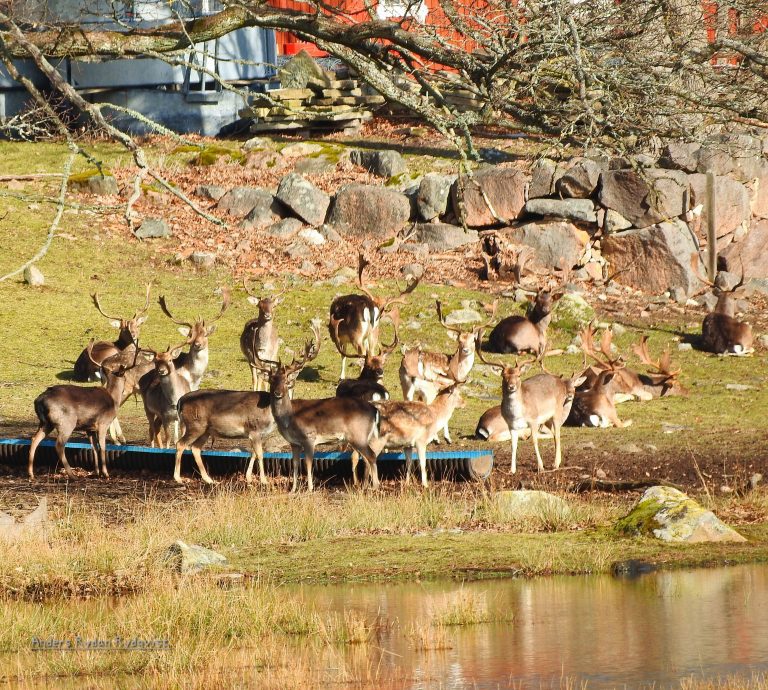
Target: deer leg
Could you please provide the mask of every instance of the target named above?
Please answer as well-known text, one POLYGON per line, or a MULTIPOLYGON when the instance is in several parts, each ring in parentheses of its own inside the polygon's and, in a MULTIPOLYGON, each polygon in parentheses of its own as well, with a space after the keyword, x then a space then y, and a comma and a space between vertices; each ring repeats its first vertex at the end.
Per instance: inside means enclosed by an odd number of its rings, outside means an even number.
POLYGON ((449 433, 448 421, 447 420, 443 428, 443 434, 446 442, 450 444, 452 440, 449 433))
POLYGON ((411 477, 412 453, 412 448, 408 447, 404 449, 406 463, 405 483, 409 485, 411 477))
POLYGON ((365 482, 367 482, 370 477, 370 480, 374 489, 378 489, 380 485, 377 467, 377 455, 370 445, 355 448, 354 454, 362 455, 365 462, 365 482))
POLYGON ((28 475, 30 480, 34 479, 33 463, 37 448, 42 440, 44 439, 51 430, 44 427, 40 426, 31 440, 28 464, 28 475))
POLYGON ((252 472, 255 458, 258 458, 259 466, 259 470, 260 484, 265 485, 268 483, 264 467, 264 460, 262 443, 260 436, 251 438, 252 452, 246 473, 246 480, 248 484, 252 483, 252 472))
POLYGON ((176 446, 175 462, 174 471, 173 477, 175 482, 182 483, 181 474, 181 464, 182 456, 184 452, 188 447, 185 443, 183 438, 176 446))
POLYGON ((126 439, 122 431, 120 423, 117 417, 115 417, 109 426, 109 433, 110 437, 115 444, 126 445, 126 439))
POLYGON ((421 443, 417 445, 417 451, 419 459, 420 468, 421 476, 421 483, 424 488, 428 487, 427 475, 426 460, 426 443, 421 443))
POLYGON ((346 358, 347 357, 342 355, 342 362, 340 379, 344 379, 345 378, 346 358))
POLYGON ((69 477, 74 479, 75 476, 66 458, 65 451, 66 442, 68 441, 72 431, 71 429, 66 431, 59 428, 55 446, 58 457, 69 477))
POLYGON ((314 447, 309 445, 304 449, 304 461, 308 484, 308 492, 312 492, 314 490, 313 483, 313 475, 312 477, 313 463, 314 447))
MULTIPOLYGON (((539 428, 538 424, 531 424, 531 436, 533 443, 539 472, 544 472, 544 467, 538 444, 539 428)), ((559 456, 559 442, 556 435, 555 441, 556 449, 556 464, 559 464, 558 458, 559 456)))
POLYGON ((105 479, 109 479, 109 476, 107 468, 106 453, 106 444, 107 428, 103 427, 99 430, 97 440, 101 464, 101 470, 105 479))
POLYGON ((258 386, 259 386, 259 375, 255 367, 251 366, 252 382, 252 391, 256 391, 260 390, 258 386))
POLYGON ((515 475, 516 471, 516 458, 519 436, 518 432, 515 430, 510 428, 511 439, 512 443, 512 449, 511 462, 510 473, 515 475))
POLYGON ((556 470, 560 466, 562 458, 561 445, 561 426, 553 421, 551 428, 552 428, 553 433, 555 441, 555 464, 554 466, 556 470))
POLYGON ((192 444, 191 451, 201 476, 201 479, 207 484, 211 485, 216 483, 208 474, 203 463, 201 452, 201 444, 197 446, 192 444))
POLYGON ((615 427, 620 428, 624 428, 629 426, 632 424, 632 420, 621 421, 618 416, 618 412, 614 409, 608 409, 606 416, 610 423, 615 427))
POLYGON ((357 472, 357 467, 359 460, 360 455, 357 450, 353 448, 350 458, 351 462, 352 478, 354 487, 355 485, 356 487, 359 483, 357 472))
POLYGON ((301 451, 301 447, 296 445, 292 445, 291 447, 292 451, 292 466, 293 484, 291 489, 291 493, 295 493, 298 488, 298 474, 300 459, 301 451))
POLYGON ((98 478, 99 474, 99 461, 97 448, 97 444, 95 440, 95 436, 94 432, 88 431, 87 436, 88 440, 91 447, 94 467, 94 473, 98 478))

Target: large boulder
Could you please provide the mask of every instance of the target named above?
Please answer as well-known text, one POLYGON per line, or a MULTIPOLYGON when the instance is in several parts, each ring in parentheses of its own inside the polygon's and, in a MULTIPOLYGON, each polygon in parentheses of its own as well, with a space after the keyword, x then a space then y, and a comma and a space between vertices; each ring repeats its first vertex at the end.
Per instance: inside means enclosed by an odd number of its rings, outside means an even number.
POLYGON ((174 569, 184 574, 195 573, 208 568, 218 566, 227 563, 226 557, 216 552, 201 546, 193 544, 187 544, 179 539, 166 549, 163 558, 166 563, 174 569))
POLYGON ((754 179, 749 183, 751 206, 751 212, 754 217, 761 219, 768 219, 768 163, 763 163, 754 179))
POLYGON ((589 199, 585 198, 550 199, 539 198, 527 200, 524 211, 529 214, 553 217, 592 224, 598 222, 593 202, 589 199))
MULTIPOLYGON (((716 224, 716 234, 718 238, 722 237, 732 232, 741 225, 749 222, 751 215, 750 200, 748 191, 744 185, 728 177, 715 176, 716 224)), ((703 205, 702 220, 702 228, 706 228, 708 223, 706 185, 707 187, 707 175, 698 173, 689 176, 691 191, 691 206, 703 205)))
POLYGON ((403 158, 399 152, 392 150, 377 150, 357 149, 350 152, 350 161, 354 164, 362 167, 378 177, 389 178, 407 171, 407 166, 403 158))
POLYGON ((635 227, 642 228, 679 216, 687 211, 686 204, 689 194, 688 176, 683 171, 656 169, 645 169, 642 173, 632 170, 615 170, 602 172, 599 200, 604 207, 615 210, 631 222, 635 227))
POLYGON ((255 207, 272 209, 275 202, 273 194, 267 190, 253 187, 235 187, 223 195, 219 200, 217 205, 217 209, 226 213, 231 216, 243 218, 249 214, 255 207))
POLYGON ((319 85, 325 85, 328 81, 321 66, 307 53, 307 51, 303 49, 279 68, 278 73, 280 84, 282 88, 296 88, 301 89, 306 88, 308 84, 319 85))
POLYGON ((669 142, 664 148, 659 159, 659 165, 664 168, 682 170, 689 173, 693 173, 697 171, 699 152, 701 148, 701 144, 697 142, 669 142))
POLYGON ((701 173, 712 172, 716 175, 723 176, 728 175, 742 182, 747 182, 757 176, 762 162, 762 144, 760 139, 748 135, 728 133, 724 133, 704 143, 698 154, 697 172, 701 173))
POLYGON ((468 227, 479 228, 505 224, 517 219, 523 210, 525 204, 526 190, 529 180, 528 176, 521 171, 513 168, 486 168, 478 171, 470 178, 462 176, 455 181, 451 189, 451 197, 454 211, 457 218, 463 218, 468 227))
POLYGON ((337 193, 331 207, 328 222, 340 231, 352 234, 371 234, 383 237, 389 236, 401 230, 410 218, 410 201, 406 196, 396 191, 380 187, 358 184, 344 185, 337 193))
POLYGON ((633 229, 613 234, 604 238, 601 249, 602 256, 610 263, 610 273, 615 274, 618 282, 644 291, 658 294, 670 288, 682 288, 687 296, 700 287, 700 281, 692 266, 692 257, 698 256, 696 247, 686 224, 676 219, 641 229, 633 229))
POLYGON ((598 185, 601 173, 605 167, 593 160, 584 158, 576 160, 556 182, 555 187, 557 193, 562 197, 578 199, 587 199, 592 196, 598 185))
POLYGON ((511 519, 540 518, 560 516, 564 518, 570 516, 572 512, 571 506, 563 499, 550 493, 537 490, 508 490, 497 492, 494 496, 495 508, 503 519, 511 519))
POLYGON ((528 199, 547 197, 555 193, 555 187, 557 180, 565 173, 565 168, 554 161, 545 157, 536 161, 531 168, 531 177, 529 186, 528 199))
POLYGON ((448 251, 464 245, 476 242, 479 238, 476 231, 465 231, 462 227, 444 223, 420 223, 413 226, 412 242, 427 244, 430 251, 448 251))
POLYGON ((719 256, 719 262, 725 270, 740 275, 743 267, 745 277, 752 278, 768 278, 768 253, 766 249, 768 245, 768 220, 759 220, 754 223, 745 237, 741 241, 730 243, 719 256))
POLYGON ((292 211, 297 216, 310 225, 316 226, 322 224, 325 220, 330 202, 330 196, 315 186, 300 175, 295 173, 291 173, 282 178, 277 191, 276 198, 292 211))
POLYGON ((549 269, 559 268, 562 257, 568 267, 575 265, 581 257, 589 238, 588 234, 567 221, 543 221, 527 223, 513 228, 508 228, 503 231, 503 236, 510 241, 517 244, 524 244, 531 247, 535 250, 535 257, 534 262, 549 269))
POLYGON ((667 542, 699 543, 704 542, 746 542, 744 537, 718 519, 711 511, 705 509, 693 499, 677 489, 664 486, 653 486, 646 491, 630 513, 619 520, 616 526, 618 531, 624 534, 652 536, 667 542))
POLYGON ((418 214, 421 219, 427 222, 433 221, 446 213, 452 184, 456 178, 436 173, 427 173, 420 182, 415 201, 418 214))

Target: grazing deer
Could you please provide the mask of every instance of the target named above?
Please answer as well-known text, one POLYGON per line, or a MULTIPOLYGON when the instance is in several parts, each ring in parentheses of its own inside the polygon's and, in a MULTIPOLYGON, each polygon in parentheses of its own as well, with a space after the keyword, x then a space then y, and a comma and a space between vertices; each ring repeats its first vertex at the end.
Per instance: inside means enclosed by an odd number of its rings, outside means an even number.
POLYGON ((159 353, 152 350, 146 350, 153 356, 154 370, 147 373, 140 381, 141 392, 149 425, 150 447, 170 447, 172 437, 174 443, 178 442, 179 434, 179 419, 177 405, 180 398, 191 390, 188 379, 181 375, 174 365, 174 361, 179 355, 185 342, 173 348, 169 346, 167 350, 159 353))
POLYGON ((528 309, 525 316, 513 315, 502 319, 491 331, 488 342, 490 351, 503 354, 518 354, 526 352, 531 352, 538 356, 542 355, 545 351, 547 346, 547 330, 552 317, 553 304, 564 296, 569 273, 561 259, 563 267, 563 273, 560 283, 553 289, 542 288, 537 291, 534 300, 528 309))
MULTIPOLYGON (((412 461, 412 450, 416 449, 420 464, 421 482, 424 487, 428 486, 426 467, 426 447, 440 429, 446 429, 452 415, 456 408, 466 406, 460 394, 460 387, 463 381, 456 381, 451 385, 442 389, 430 404, 418 401, 382 401, 374 403, 380 414, 377 437, 370 443, 377 455, 385 448, 403 448, 406 456, 406 482, 410 481, 412 461)), ((356 462, 353 454, 353 477, 356 477, 356 462)))
POLYGON ((337 344, 339 340, 338 334, 340 321, 331 317, 331 328, 335 337, 331 338, 342 357, 363 359, 363 366, 357 379, 342 379, 337 386, 335 393, 337 397, 355 397, 371 402, 390 399, 389 393, 382 383, 384 372, 384 367, 388 356, 392 353, 399 343, 398 329, 399 323, 399 313, 394 309, 391 315, 394 329, 394 335, 393 342, 388 345, 380 345, 380 354, 368 354, 362 355, 348 352, 337 344))
POLYGON ((215 483, 206 471, 200 452, 208 439, 250 439, 252 450, 245 476, 248 483, 252 482, 254 460, 258 458, 260 483, 266 484, 267 480, 264 468, 263 438, 274 430, 275 426, 269 393, 261 391, 198 390, 186 394, 179 399, 177 406, 178 416, 184 428, 184 432, 176 446, 174 481, 181 483, 181 460, 184 450, 190 448, 203 481, 209 484, 215 483))
POLYGON ((740 281, 730 290, 719 289, 718 300, 713 310, 705 316, 702 325, 702 348, 706 351, 718 354, 725 354, 743 356, 753 352, 753 336, 750 324, 738 320, 735 316, 735 296, 744 283, 744 276, 743 271, 740 281))
MULTIPOLYGON (((420 280, 413 280, 396 296, 387 298, 374 296, 366 287, 363 278, 363 271, 370 264, 360 253, 358 267, 358 285, 363 295, 353 294, 336 297, 330 306, 329 333, 339 351, 346 343, 353 347, 358 356, 373 355, 378 343, 380 322, 394 305, 405 303, 405 296, 413 291, 420 280), (333 326, 334 321, 338 323, 338 331, 333 326)), ((342 354, 341 380, 345 378, 346 356, 342 354)))
MULTIPOLYGON (((126 371, 131 367, 101 363, 103 385, 98 387, 82 387, 68 384, 56 385, 48 388, 34 400, 34 407, 40 426, 31 441, 28 465, 28 474, 31 481, 34 477, 33 465, 37 448, 41 441, 55 429, 57 433, 55 448, 60 461, 68 476, 75 477, 66 458, 65 447, 72 433, 77 430, 86 432, 93 451, 95 475, 99 476, 99 459, 101 463, 101 474, 108 479, 105 448, 107 429, 116 415, 122 396, 126 371)), ((94 344, 92 340, 85 350, 90 355, 94 344)), ((137 348, 134 354, 134 366, 140 354, 137 348)))
MULTIPOLYGON (((424 351, 420 347, 406 352, 401 361, 399 376, 404 398, 409 401, 419 398, 426 403, 431 403, 442 389, 453 384, 457 381, 464 381, 468 376, 474 363, 476 337, 494 317, 497 305, 496 300, 493 304, 491 316, 485 323, 474 327, 470 332, 446 325, 440 302, 436 300, 436 310, 440 324, 447 330, 457 335, 457 350, 453 355, 424 351)), ((447 422, 442 430, 446 441, 451 443, 447 422)))
POLYGON ((312 470, 315 447, 324 442, 339 441, 350 446, 364 458, 374 488, 378 488, 379 484, 375 453, 371 447, 371 441, 376 437, 379 414, 375 407, 366 401, 351 397, 338 397, 309 400, 290 400, 289 391, 303 367, 316 357, 319 349, 320 335, 317 324, 313 324, 314 341, 307 343, 302 356, 288 365, 273 361, 259 361, 259 366, 269 373, 272 413, 279 432, 291 446, 292 452, 293 483, 291 491, 295 492, 298 487, 298 473, 300 458, 303 452, 309 492, 314 490, 312 470))
POLYGON ((229 306, 230 300, 229 288, 221 287, 222 303, 219 313, 207 323, 202 317, 198 317, 194 323, 182 321, 175 319, 169 310, 164 296, 160 296, 158 301, 163 312, 168 318, 180 327, 180 332, 187 337, 185 344, 190 346, 189 352, 181 352, 175 360, 174 365, 179 375, 188 380, 191 392, 199 389, 202 378, 208 366, 209 356, 208 339, 216 329, 215 322, 219 320, 229 306))
POLYGON ((638 376, 643 387, 647 394, 655 398, 676 395, 688 396, 688 390, 679 382, 678 377, 683 369, 672 370, 671 355, 668 346, 658 360, 651 359, 647 345, 648 336, 643 336, 640 342, 632 346, 633 350, 645 365, 649 366, 653 371, 647 374, 639 374, 638 376))
POLYGON ((276 361, 279 344, 277 328, 274 319, 273 309, 281 303, 280 294, 270 297, 258 297, 250 291, 244 280, 243 285, 249 297, 249 301, 255 301, 258 307, 259 312, 257 317, 248 321, 245 325, 240 337, 240 348, 250 366, 252 375, 252 391, 262 390, 269 391, 268 378, 259 367, 258 361, 276 361))
POLYGON ((569 413, 575 393, 575 387, 583 383, 583 376, 566 379, 547 373, 539 374, 521 382, 521 376, 535 359, 511 366, 490 361, 484 358, 481 348, 481 334, 477 334, 477 353, 481 361, 499 370, 502 376, 502 395, 501 412, 511 432, 512 446, 511 473, 516 473, 516 458, 519 433, 524 429, 530 429, 539 471, 543 471, 544 467, 538 445, 539 429, 542 424, 551 428, 555 441, 555 470, 562 464, 560 429, 569 413))
POLYGON ((106 359, 134 346, 139 336, 140 328, 147 318, 145 314, 149 307, 149 299, 151 284, 146 285, 146 299, 144 307, 138 311, 129 319, 109 316, 101 308, 97 292, 90 296, 98 311, 109 320, 111 324, 119 329, 118 337, 114 342, 98 341, 92 344, 92 352, 90 356, 85 348, 75 361, 73 380, 83 382, 98 378, 100 371, 100 365, 106 359))

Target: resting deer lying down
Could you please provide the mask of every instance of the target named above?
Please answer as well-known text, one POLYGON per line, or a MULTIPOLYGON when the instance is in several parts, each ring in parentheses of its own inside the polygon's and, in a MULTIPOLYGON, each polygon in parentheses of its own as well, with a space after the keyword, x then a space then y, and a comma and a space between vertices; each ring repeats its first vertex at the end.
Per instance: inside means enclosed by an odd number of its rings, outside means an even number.
MULTIPOLYGON (((474 438, 490 442, 502 442, 511 440, 512 435, 508 425, 501 412, 501 405, 497 405, 486 410, 480 418, 476 427, 474 438)), ((539 438, 552 438, 551 430, 546 425, 539 428, 539 438)), ((530 437, 530 428, 522 429, 518 434, 518 438, 525 440, 530 437)))
POLYGON ((743 273, 741 279, 737 285, 729 291, 721 290, 714 310, 705 316, 702 325, 702 346, 704 350, 718 354, 726 354, 743 356, 753 352, 753 336, 750 324, 738 320, 735 316, 735 295, 744 282, 743 273))

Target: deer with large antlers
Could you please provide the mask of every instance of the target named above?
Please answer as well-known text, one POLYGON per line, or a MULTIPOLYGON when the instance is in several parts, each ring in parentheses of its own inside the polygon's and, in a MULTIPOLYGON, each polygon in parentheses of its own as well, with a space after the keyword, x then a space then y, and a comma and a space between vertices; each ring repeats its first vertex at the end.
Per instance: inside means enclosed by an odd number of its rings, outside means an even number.
POLYGON ((274 320, 274 310, 281 302, 281 293, 271 296, 260 297, 250 291, 244 279, 243 285, 246 292, 249 296, 249 301, 256 304, 258 308, 258 313, 257 317, 246 322, 240 337, 240 348, 250 366, 252 375, 252 388, 254 392, 260 390, 269 391, 268 378, 258 364, 258 360, 274 362, 277 358, 279 343, 277 327, 274 320))
POLYGON ((583 382, 583 377, 577 376, 563 378, 547 373, 538 374, 524 381, 520 378, 535 360, 530 360, 511 366, 488 360, 484 357, 481 347, 481 338, 482 334, 478 334, 476 350, 479 358, 486 364, 499 370, 502 376, 502 393, 501 412, 511 433, 512 447, 511 472, 515 474, 518 437, 522 429, 530 429, 539 471, 543 471, 544 467, 538 444, 540 426, 545 425, 551 430, 555 440, 555 470, 559 467, 562 459, 560 430, 568 415, 575 395, 575 388, 583 382))
POLYGON ((364 458, 374 489, 379 486, 376 455, 370 444, 377 434, 378 412, 372 404, 354 397, 338 397, 308 400, 291 400, 289 392, 302 369, 318 355, 320 340, 318 324, 313 323, 312 328, 314 340, 306 344, 303 355, 286 366, 278 361, 258 361, 260 367, 269 374, 272 413, 279 432, 292 447, 293 493, 298 489, 298 473, 301 456, 303 452, 309 492, 313 490, 313 461, 315 448, 318 444, 335 441, 347 444, 364 458))
POLYGON ((169 346, 165 352, 147 351, 153 356, 154 370, 147 373, 140 381, 140 385, 145 411, 149 425, 150 447, 170 447, 172 438, 175 445, 179 438, 179 418, 177 404, 180 398, 191 390, 188 379, 180 374, 174 363, 186 341, 172 348, 169 346))
POLYGON ((270 393, 262 391, 198 390, 186 394, 180 398, 177 406, 179 418, 185 430, 176 447, 174 481, 181 483, 181 459, 185 449, 190 448, 203 482, 210 484, 214 483, 203 464, 201 451, 208 439, 248 439, 251 443, 251 454, 245 476, 247 483, 252 483, 254 461, 258 458, 260 483, 265 485, 267 481, 264 465, 263 439, 275 429, 275 422, 272 414, 270 393))
POLYGON ((716 288, 719 292, 718 300, 713 310, 705 316, 702 325, 702 348, 708 352, 741 356, 753 353, 753 336, 750 324, 736 319, 736 309, 735 298, 744 284, 744 274, 742 269, 741 279, 731 290, 716 288))
POLYGON ((337 397, 356 397, 370 402, 389 399, 389 393, 382 383, 386 361, 388 357, 396 348, 399 343, 398 329, 399 323, 399 313, 396 309, 390 314, 393 325, 394 335, 392 343, 387 345, 380 345, 378 354, 367 353, 363 355, 349 352, 337 344, 340 340, 338 336, 340 321, 331 317, 331 329, 335 336, 332 340, 340 354, 344 357, 352 359, 357 358, 364 359, 359 376, 355 379, 349 378, 343 379, 338 383, 335 393, 337 397))
POLYGON ((489 336, 488 343, 490 351, 503 354, 518 354, 526 352, 531 352, 538 356, 545 352, 547 345, 547 333, 554 305, 565 293, 569 275, 569 271, 561 260, 562 274, 560 282, 553 288, 542 288, 537 291, 534 300, 528 308, 525 316, 519 315, 508 316, 500 321, 492 330, 489 336))
MULTIPOLYGON (((103 363, 100 367, 103 385, 98 387, 84 387, 67 384, 51 386, 35 399, 34 406, 39 422, 39 427, 31 441, 28 465, 29 479, 34 479, 34 458, 40 442, 55 429, 57 434, 55 447, 59 459, 69 477, 75 477, 65 455, 65 446, 72 433, 78 430, 86 432, 93 451, 95 474, 99 475, 99 460, 101 464, 101 474, 108 479, 105 445, 108 427, 116 415, 122 397, 125 375, 130 366, 118 365, 113 366, 103 363)), ((142 355, 137 348, 134 352, 133 367, 142 355)), ((85 351, 90 355, 94 344, 92 340, 85 351)))
MULTIPOLYGON (((406 352, 401 361, 399 376, 404 398, 409 401, 419 399, 430 404, 442 389, 467 378, 474 364, 476 338, 494 317, 498 302, 493 302, 491 314, 486 322, 467 331, 446 324, 440 301, 436 301, 436 310, 439 322, 447 331, 456 334, 457 350, 452 355, 436 352, 424 351, 420 347, 406 352)), ((451 442, 447 421, 442 429, 446 442, 451 442)))
MULTIPOLYGON (((330 306, 329 333, 338 350, 349 344, 359 356, 374 354, 377 347, 381 320, 387 316, 390 309, 397 304, 405 304, 405 296, 411 293, 418 285, 419 279, 411 280, 405 288, 397 295, 385 298, 373 295, 366 286, 362 275, 369 263, 360 253, 358 265, 358 287, 364 294, 352 294, 335 297, 330 306), (338 323, 338 330, 333 325, 334 321, 338 323)), ((342 354, 341 380, 345 378, 346 356, 342 354)))
POLYGON ((219 313, 207 322, 202 317, 198 317, 193 323, 176 319, 169 310, 164 296, 160 296, 158 301, 163 312, 172 322, 180 326, 179 330, 187 339, 184 344, 189 346, 189 351, 180 353, 174 362, 174 366, 179 375, 187 380, 191 391, 195 391, 199 389, 202 378, 208 366, 209 356, 208 339, 216 329, 215 322, 219 320, 227 309, 230 302, 230 294, 228 288, 221 287, 222 301, 219 313))
POLYGON ((100 371, 100 365, 106 359, 134 346, 139 336, 140 328, 147 318, 145 314, 149 308, 150 284, 146 285, 146 300, 143 308, 135 312, 130 319, 110 316, 104 312, 100 304, 98 293, 94 293, 91 298, 99 313, 108 319, 113 326, 119 328, 118 338, 114 342, 98 341, 93 343, 91 354, 85 348, 75 361, 73 380, 83 382, 98 378, 100 371))

